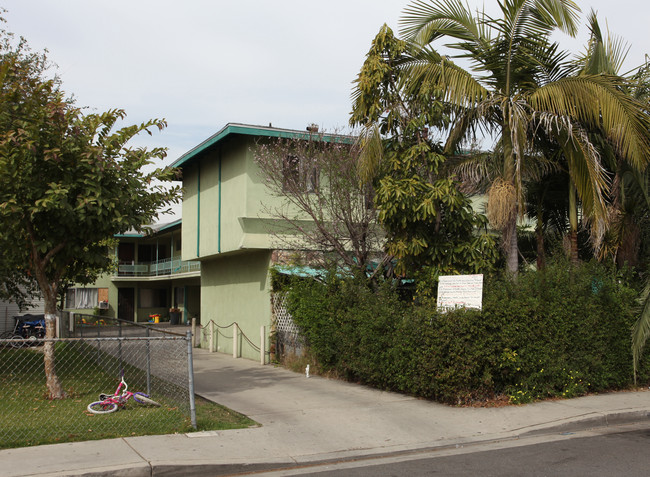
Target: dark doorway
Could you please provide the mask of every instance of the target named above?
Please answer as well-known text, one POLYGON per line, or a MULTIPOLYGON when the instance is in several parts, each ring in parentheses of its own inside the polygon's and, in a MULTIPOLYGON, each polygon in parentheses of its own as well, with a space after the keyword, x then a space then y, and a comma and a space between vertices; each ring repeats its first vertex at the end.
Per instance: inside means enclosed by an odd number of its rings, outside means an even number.
POLYGON ((134 262, 135 258, 135 248, 133 243, 127 243, 123 242, 118 244, 118 259, 120 263, 126 263, 130 264, 134 262))
POLYGON ((118 318, 123 320, 134 321, 134 288, 118 288, 118 318))

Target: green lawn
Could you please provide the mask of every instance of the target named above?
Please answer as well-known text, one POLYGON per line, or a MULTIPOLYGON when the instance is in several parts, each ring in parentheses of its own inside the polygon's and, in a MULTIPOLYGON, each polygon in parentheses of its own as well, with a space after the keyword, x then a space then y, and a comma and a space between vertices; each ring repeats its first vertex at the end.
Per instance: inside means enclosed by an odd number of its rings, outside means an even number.
MULTIPOLYGON (((43 355, 39 349, 0 349, 0 448, 11 448, 65 442, 112 438, 130 436, 153 435, 193 431, 188 414, 189 405, 152 392, 152 398, 161 403, 161 407, 148 407, 139 405, 130 400, 125 408, 111 414, 97 415, 87 412, 86 407, 89 403, 97 400, 99 392, 112 392, 116 386, 117 378, 106 372, 81 352, 78 346, 57 346, 57 372, 68 395, 68 399, 53 401, 47 399, 43 368, 43 355)), ((244 428, 257 425, 254 421, 222 406, 197 397, 196 401, 197 423, 198 430, 215 430, 244 428)), ((130 383, 130 390, 139 390, 130 383)))

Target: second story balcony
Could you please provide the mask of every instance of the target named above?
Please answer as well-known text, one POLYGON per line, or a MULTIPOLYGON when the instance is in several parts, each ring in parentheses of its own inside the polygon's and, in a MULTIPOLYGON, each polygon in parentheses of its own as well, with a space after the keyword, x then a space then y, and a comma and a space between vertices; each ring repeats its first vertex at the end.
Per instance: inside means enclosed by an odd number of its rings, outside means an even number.
POLYGON ((196 275, 200 274, 200 261, 183 261, 179 258, 172 258, 149 262, 126 262, 120 261, 117 272, 114 276, 121 277, 167 277, 177 275, 196 275))

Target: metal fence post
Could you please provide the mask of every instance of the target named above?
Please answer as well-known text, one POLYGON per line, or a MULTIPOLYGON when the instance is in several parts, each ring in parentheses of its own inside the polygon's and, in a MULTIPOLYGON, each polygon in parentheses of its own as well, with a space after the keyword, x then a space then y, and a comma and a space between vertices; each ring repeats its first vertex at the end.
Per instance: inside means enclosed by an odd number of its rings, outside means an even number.
POLYGON ((195 396, 194 386, 193 363, 193 339, 191 331, 187 331, 187 342, 188 364, 188 382, 189 392, 190 406, 191 424, 194 429, 198 428, 197 427, 196 415, 195 396))
MULTIPOLYGON (((196 318, 192 318, 191 324, 192 322, 191 329, 192 335, 194 338, 195 341, 196 337, 196 318)), ((194 343, 193 344, 194 346, 194 343)))
MULTIPOLYGON (((122 340, 120 339, 118 341, 118 351, 119 357, 120 367, 123 368, 122 351, 122 340)), ((122 336, 122 322, 118 320, 118 334, 119 338, 123 337, 122 336)), ((99 324, 97 324, 98 328, 98 334, 99 332, 99 324)))
POLYGON ((101 367, 101 356, 100 349, 101 345, 100 334, 100 330, 98 326, 97 329, 97 362, 101 367))
MULTIPOLYGON (((146 341, 146 378, 147 394, 151 396, 151 358, 150 341, 148 338, 146 341)), ((146 337, 149 338, 150 334, 150 330, 148 326, 146 329, 146 337)))

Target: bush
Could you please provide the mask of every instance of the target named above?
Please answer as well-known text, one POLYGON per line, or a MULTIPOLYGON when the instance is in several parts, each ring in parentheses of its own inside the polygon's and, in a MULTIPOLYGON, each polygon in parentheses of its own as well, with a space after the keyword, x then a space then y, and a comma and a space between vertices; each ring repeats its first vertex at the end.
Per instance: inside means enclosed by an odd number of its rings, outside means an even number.
MULTIPOLYGON (((397 291, 388 282, 374 290, 361 280, 333 278, 326 283, 307 282, 294 283, 289 294, 289 309, 307 339, 312 354, 324 370, 333 372, 347 379, 384 389, 398 391, 454 404, 462 404, 507 395, 513 403, 519 403, 551 397, 572 397, 591 392, 630 387, 633 381, 630 345, 630 330, 635 318, 633 308, 637 293, 614 273, 599 264, 587 264, 575 269, 563 261, 550 265, 545 271, 522 273, 516 281, 501 277, 488 278, 484 286, 483 310, 459 310, 439 314, 432 299, 416 300, 412 303, 400 301, 397 291)), ((641 371, 641 379, 648 381, 648 368, 646 359, 641 371)))

